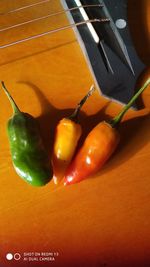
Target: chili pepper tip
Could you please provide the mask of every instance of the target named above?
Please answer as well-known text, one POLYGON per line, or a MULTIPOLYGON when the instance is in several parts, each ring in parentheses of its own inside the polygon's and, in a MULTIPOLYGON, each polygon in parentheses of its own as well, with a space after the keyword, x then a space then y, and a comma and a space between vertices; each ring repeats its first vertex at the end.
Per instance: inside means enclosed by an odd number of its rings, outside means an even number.
POLYGON ((1 81, 2 88, 7 96, 11 104, 12 108, 15 114, 16 113, 20 113, 21 112, 19 108, 10 94, 5 85, 4 81, 1 81))
POLYGON ((78 120, 78 116, 81 109, 84 104, 87 100, 93 93, 95 90, 96 90, 94 85, 91 85, 91 86, 88 92, 82 99, 78 104, 73 113, 68 117, 69 119, 74 121, 77 122, 78 120))
POLYGON ((141 88, 137 91, 137 92, 123 108, 116 117, 115 117, 110 121, 110 125, 113 127, 116 127, 121 121, 124 115, 128 110, 131 106, 136 100, 139 96, 147 87, 150 83, 150 78, 148 78, 141 88))

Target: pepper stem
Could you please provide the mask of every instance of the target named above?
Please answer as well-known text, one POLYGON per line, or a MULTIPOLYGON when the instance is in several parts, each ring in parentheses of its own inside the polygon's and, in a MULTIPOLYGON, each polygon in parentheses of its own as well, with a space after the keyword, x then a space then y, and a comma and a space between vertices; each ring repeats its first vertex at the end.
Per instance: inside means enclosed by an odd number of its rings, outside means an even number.
POLYGON ((150 78, 148 78, 144 84, 131 99, 128 103, 129 104, 126 104, 119 114, 113 119, 110 121, 110 125, 113 127, 116 127, 121 121, 124 115, 132 105, 139 96, 147 87, 150 83, 150 78))
POLYGON ((86 101, 93 93, 95 90, 95 88, 93 84, 90 88, 90 90, 88 92, 78 104, 74 111, 69 117, 70 120, 76 121, 78 120, 78 116, 81 109, 83 105, 86 101))
POLYGON ((8 91, 3 81, 1 81, 1 83, 2 87, 10 102, 14 113, 18 113, 21 112, 14 100, 8 91))

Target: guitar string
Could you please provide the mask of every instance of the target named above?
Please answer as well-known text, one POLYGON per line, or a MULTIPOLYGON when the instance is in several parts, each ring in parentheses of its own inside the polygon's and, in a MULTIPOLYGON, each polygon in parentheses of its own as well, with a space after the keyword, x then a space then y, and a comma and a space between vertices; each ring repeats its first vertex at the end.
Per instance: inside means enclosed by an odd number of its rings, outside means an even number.
MULTIPOLYGON (((9 47, 13 45, 28 41, 29 40, 35 39, 46 35, 51 34, 64 30, 75 27, 80 26, 85 24, 89 24, 97 22, 108 22, 111 20, 107 18, 98 19, 98 18, 93 19, 89 19, 87 18, 80 22, 71 24, 61 27, 47 31, 34 35, 18 40, 8 43, 1 45, 0 44, 0 49, 9 47)), ((81 5, 63 10, 64 11, 59 11, 43 16, 33 19, 6 27, 0 29, 0 32, 2 32, 18 27, 41 20, 54 16, 57 16, 71 11, 80 10, 80 8, 86 8, 103 7, 103 5, 101 4, 88 4, 84 5, 81 5)), ((10 10, 5 12, 6 13, 0 13, 1 16, 4 15, 28 8, 39 5, 43 3, 49 2, 51 0, 42 0, 42 1, 28 5, 15 9, 10 10)))
POLYGON ((0 15, 4 15, 12 13, 26 9, 39 5, 52 1, 50 0, 42 0, 42 1, 28 5, 13 9, 11 9, 5 12, 0 12, 0 15))
POLYGON ((1 32, 11 29, 15 28, 28 24, 39 21, 45 19, 49 18, 50 17, 57 16, 65 13, 68 12, 77 10, 82 7, 83 8, 88 8, 103 7, 103 5, 99 4, 93 4, 89 5, 83 5, 67 9, 63 11, 60 11, 53 13, 43 16, 33 19, 23 22, 16 24, 0 29, 0 33, 1 32))
POLYGON ((89 23, 94 23, 98 22, 101 23, 105 23, 110 22, 110 19, 107 18, 101 19, 94 18, 96 19, 91 19, 84 21, 83 21, 76 23, 71 24, 58 28, 48 31, 38 34, 28 37, 22 39, 6 44, 0 46, 0 49, 6 48, 14 45, 17 44, 25 42, 31 40, 44 36, 58 32, 64 30, 79 26, 89 23))

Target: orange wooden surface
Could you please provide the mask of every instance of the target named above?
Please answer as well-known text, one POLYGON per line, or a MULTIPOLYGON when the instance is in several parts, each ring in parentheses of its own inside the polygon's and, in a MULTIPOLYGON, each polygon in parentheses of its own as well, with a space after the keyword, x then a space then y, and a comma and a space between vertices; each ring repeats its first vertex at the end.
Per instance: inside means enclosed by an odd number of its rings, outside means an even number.
MULTIPOLYGON (((23 252, 59 252, 59 256, 55 262, 29 262, 31 266, 80 266, 100 267, 105 266, 114 267, 128 266, 143 267, 150 266, 150 161, 150 101, 149 103, 150 87, 144 93, 142 97, 145 106, 138 111, 129 111, 120 127, 121 141, 116 153, 98 174, 76 185, 65 187, 55 187, 52 182, 44 187, 36 188, 29 185, 17 176, 12 166, 6 129, 6 123, 12 112, 11 107, 3 91, 0 92, 0 185, 1 190, 0 199, 0 266, 28 266, 29 263, 23 261, 23 252), (7 261, 4 256, 9 252, 19 252, 22 256, 21 261, 7 261)), ((38 118, 44 141, 48 150, 51 151, 53 142, 53 135, 56 124, 62 117, 69 115, 77 103, 85 94, 94 81, 72 29, 63 32, 18 45, 4 50, 0 50, 0 80, 4 80, 8 88, 21 110, 29 113, 38 118)), ((121 105, 102 97, 97 90, 84 106, 80 119, 83 129, 82 141, 91 128, 96 125, 99 121, 115 115, 121 109, 121 105)), ((44 5, 38 12, 43 14, 49 8, 51 12, 62 8, 59 1, 52 1, 44 5)), ((31 30, 31 27, 25 27, 22 35, 42 30, 42 27, 49 27, 49 21, 31 30)), ((64 15, 52 20, 52 26, 66 25, 68 21, 64 15)), ((1 37, 0 42, 5 43, 19 34, 16 30, 1 37)), ((1 1, 1 10, 7 10, 6 1, 1 1)), ((0 16, 0 23, 9 24, 10 15, 5 22, 0 16)), ((13 7, 17 6, 18 1, 13 1, 13 7)), ((21 1, 22 5, 33 1, 21 1)))

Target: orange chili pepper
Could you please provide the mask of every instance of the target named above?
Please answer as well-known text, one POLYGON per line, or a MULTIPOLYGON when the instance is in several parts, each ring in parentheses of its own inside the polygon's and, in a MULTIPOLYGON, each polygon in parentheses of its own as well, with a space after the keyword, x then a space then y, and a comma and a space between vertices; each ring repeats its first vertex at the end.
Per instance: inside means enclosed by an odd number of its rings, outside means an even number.
POLYGON ((127 111, 140 94, 144 91, 150 82, 150 77, 139 90, 131 99, 129 102, 116 117, 109 122, 102 121, 90 132, 85 140, 83 145, 77 154, 75 158, 68 168, 65 175, 64 180, 64 185, 67 185, 79 182, 89 176, 97 172, 104 164, 110 157, 115 150, 120 140, 120 135, 116 128, 121 121, 122 118, 127 111))
POLYGON ((78 122, 78 118, 79 112, 81 108, 85 102, 93 92, 96 89, 92 85, 89 91, 85 97, 80 101, 72 115, 67 118, 63 118, 58 124, 56 128, 56 132, 55 136, 53 152, 52 158, 53 172, 53 179, 55 184, 59 184, 57 183, 62 179, 67 168, 73 156, 82 132, 81 126, 78 122))

